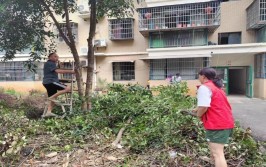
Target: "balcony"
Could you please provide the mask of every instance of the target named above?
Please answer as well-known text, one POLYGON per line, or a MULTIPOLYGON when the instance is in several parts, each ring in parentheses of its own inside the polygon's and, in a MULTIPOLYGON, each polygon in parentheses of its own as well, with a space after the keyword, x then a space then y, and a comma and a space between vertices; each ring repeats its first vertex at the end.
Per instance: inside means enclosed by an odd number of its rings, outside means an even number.
POLYGON ((180 47, 184 47, 199 46, 203 46, 208 45, 208 32, 204 30, 189 30, 187 31, 167 32, 159 32, 151 33, 149 43, 150 41, 150 48, 161 48, 180 47))
POLYGON ((182 30, 195 29, 207 29, 210 31, 214 31, 220 24, 220 2, 214 1, 206 2, 186 4, 166 6, 155 7, 149 8, 142 8, 138 9, 139 17, 139 30, 144 36, 148 36, 149 32, 164 31, 182 30))
POLYGON ((266 0, 255 0, 247 9, 247 29, 258 29, 266 25, 266 0))

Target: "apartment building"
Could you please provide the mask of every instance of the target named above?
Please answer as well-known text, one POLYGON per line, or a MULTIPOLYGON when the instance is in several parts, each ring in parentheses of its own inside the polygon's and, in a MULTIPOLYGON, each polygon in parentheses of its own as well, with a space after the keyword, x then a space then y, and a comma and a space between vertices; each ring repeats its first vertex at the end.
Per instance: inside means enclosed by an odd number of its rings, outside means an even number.
MULTIPOLYGON (((265 26, 266 22, 266 0, 215 0, 146 0, 144 4, 141 0, 137 0, 135 4, 137 11, 133 13, 133 17, 121 19, 111 18, 105 18, 98 21, 95 39, 95 53, 96 57, 95 62, 94 87, 97 87, 97 79, 104 79, 108 82, 121 83, 137 83, 147 87, 148 83, 151 86, 164 85, 168 84, 167 77, 180 72, 182 79, 187 81, 192 95, 195 95, 196 87, 199 83, 197 79, 197 74, 200 69, 208 66, 216 68, 220 77, 223 78, 226 88, 227 94, 238 94, 253 97, 266 98, 266 64, 266 43, 266 30, 265 26)), ((18 83, 25 86, 21 90, 37 89, 42 89, 41 80, 42 77, 41 66, 38 74, 26 74, 19 64, 27 58, 26 54, 20 54, 15 60, 4 65, 6 72, 1 69, 0 76, 0 86, 17 87, 18 83)), ((71 15, 73 31, 76 37, 77 46, 84 68, 84 75, 86 72, 87 39, 89 31, 89 8, 84 0, 80 0, 78 5, 81 5, 80 11, 71 15)), ((60 61, 67 64, 72 58, 70 51, 60 37, 58 36, 57 51, 60 56, 60 61)))
POLYGON ((149 77, 151 86, 164 84, 168 84, 165 78, 176 73, 180 73, 183 79, 187 80, 192 94, 195 92, 197 83, 197 72, 203 67, 209 66, 216 68, 219 76, 223 79, 227 94, 235 94, 244 95, 250 97, 256 97, 265 98, 266 89, 265 80, 265 53, 266 49, 265 40, 265 28, 266 0, 236 0, 232 1, 190 0, 189 1, 179 0, 171 1, 167 0, 147 0, 147 7, 138 9, 139 17, 139 30, 142 35, 148 39, 149 43, 146 56, 140 59, 149 62, 149 77))

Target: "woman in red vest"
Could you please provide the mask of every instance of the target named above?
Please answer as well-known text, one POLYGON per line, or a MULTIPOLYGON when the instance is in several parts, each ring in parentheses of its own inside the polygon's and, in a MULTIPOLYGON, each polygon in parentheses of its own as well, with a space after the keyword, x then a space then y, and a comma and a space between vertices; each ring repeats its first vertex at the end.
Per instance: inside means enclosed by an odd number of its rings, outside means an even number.
POLYGON ((224 91, 222 88, 223 84, 221 79, 217 78, 216 71, 212 68, 203 68, 199 73, 199 80, 202 84, 199 88, 197 93, 198 105, 197 109, 193 110, 197 113, 197 116, 202 120, 204 127, 206 131, 206 136, 209 146, 211 153, 212 158, 214 158, 215 163, 215 167, 227 167, 227 165, 224 154, 224 146, 228 141, 229 137, 231 136, 234 125, 234 121, 231 108, 224 91))

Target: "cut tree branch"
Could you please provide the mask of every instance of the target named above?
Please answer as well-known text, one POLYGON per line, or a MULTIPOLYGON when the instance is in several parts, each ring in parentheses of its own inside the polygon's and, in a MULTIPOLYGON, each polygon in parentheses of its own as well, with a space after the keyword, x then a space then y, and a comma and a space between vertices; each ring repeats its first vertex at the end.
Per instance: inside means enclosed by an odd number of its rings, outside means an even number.
MULTIPOLYGON (((121 141, 124 130, 125 132, 125 127, 127 126, 124 127, 120 129, 118 134, 115 140, 112 144, 113 146, 117 146, 120 141, 121 141)), ((129 124, 131 122, 131 118, 127 120, 126 124, 129 124)))

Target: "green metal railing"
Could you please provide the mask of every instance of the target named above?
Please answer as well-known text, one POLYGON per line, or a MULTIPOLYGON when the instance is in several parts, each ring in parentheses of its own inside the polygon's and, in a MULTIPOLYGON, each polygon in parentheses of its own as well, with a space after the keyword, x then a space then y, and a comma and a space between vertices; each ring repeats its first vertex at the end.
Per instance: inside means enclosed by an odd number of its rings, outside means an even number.
POLYGON ((191 30, 187 31, 183 31, 167 32, 151 33, 149 42, 150 48, 162 48, 177 47, 181 47, 200 46, 204 46, 208 44, 208 34, 207 30, 191 30))

